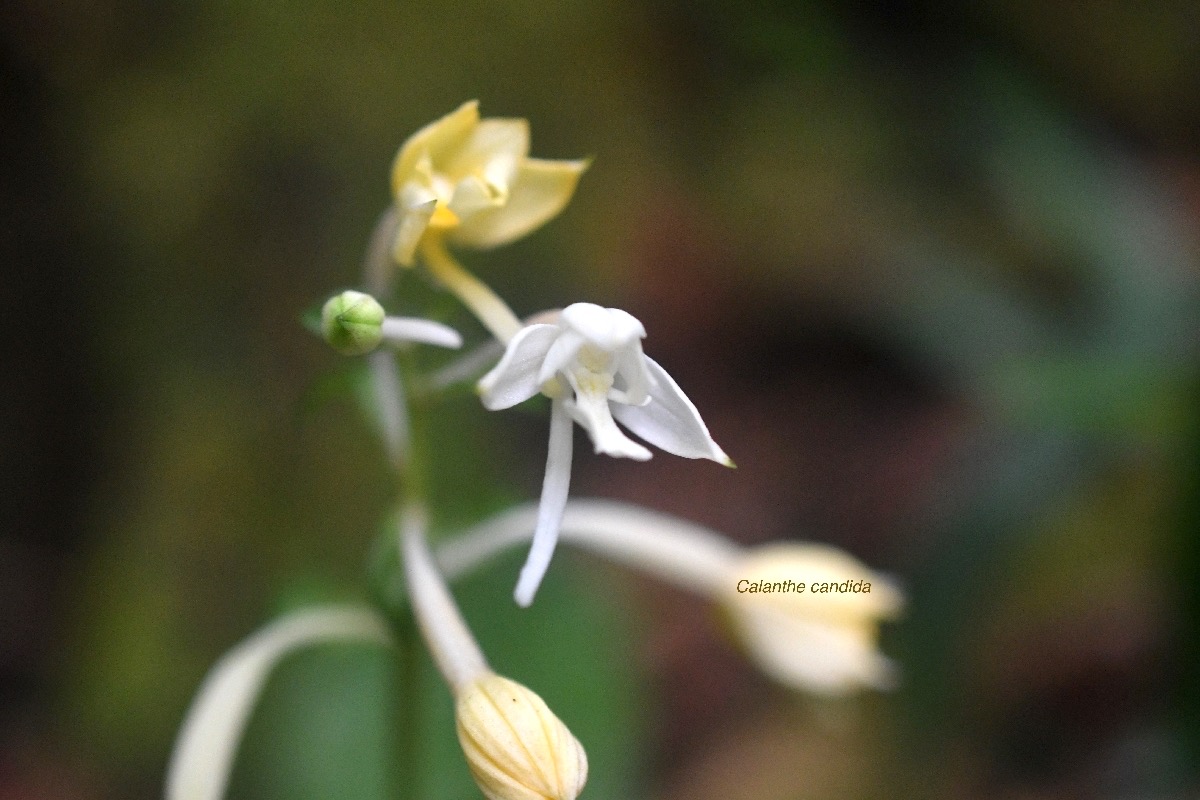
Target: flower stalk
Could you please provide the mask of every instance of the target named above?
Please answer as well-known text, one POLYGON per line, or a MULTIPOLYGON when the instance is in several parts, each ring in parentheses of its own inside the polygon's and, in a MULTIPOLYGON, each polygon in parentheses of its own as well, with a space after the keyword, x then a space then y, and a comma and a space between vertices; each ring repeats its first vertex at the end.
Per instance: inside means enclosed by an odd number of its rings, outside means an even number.
POLYGON ((466 624, 434 562, 426 540, 427 519, 423 508, 411 503, 401 511, 400 535, 411 602, 417 623, 439 669, 456 700, 456 730, 472 776, 488 800, 574 800, 582 790, 587 778, 587 757, 579 742, 539 696, 519 683, 493 673, 466 624))
POLYGON ((522 327, 521 322, 505 301, 498 296, 490 287, 467 270, 448 252, 443 235, 429 234, 422 242, 420 251, 425 263, 434 277, 448 290, 452 292, 480 321, 496 339, 503 343, 510 341, 522 327))
POLYGON ((427 515, 423 507, 415 503, 409 503, 401 511, 399 527, 400 544, 410 599, 418 625, 440 672, 455 695, 473 680, 490 670, 479 646, 468 628, 432 558, 426 539, 427 515))
MULTIPOLYGON (((844 552, 830 546, 797 542, 781 542, 748 548, 737 545, 716 532, 680 519, 614 501, 570 501, 561 517, 560 537, 612 560, 655 575, 716 602, 727 613, 745 649, 766 673, 784 685, 824 695, 839 695, 865 688, 890 689, 897 681, 896 667, 877 648, 879 622, 897 617, 903 608, 904 596, 893 583, 844 552)), ((530 504, 494 517, 439 547, 438 558, 447 574, 455 577, 473 569, 502 550, 529 540, 541 513, 530 504)))

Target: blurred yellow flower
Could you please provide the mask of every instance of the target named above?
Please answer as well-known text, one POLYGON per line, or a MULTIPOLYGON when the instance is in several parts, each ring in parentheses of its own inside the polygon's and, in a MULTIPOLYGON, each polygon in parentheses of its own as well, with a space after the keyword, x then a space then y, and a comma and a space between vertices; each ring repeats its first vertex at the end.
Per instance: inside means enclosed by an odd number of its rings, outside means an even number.
POLYGON ((587 758, 582 746, 539 696, 521 684, 487 671, 459 690, 456 705, 456 719, 458 736, 473 777, 488 800, 573 800, 581 793, 587 778, 587 758))
POLYGON ((589 163, 585 160, 544 160, 528 158, 530 141, 528 121, 521 119, 479 119, 478 101, 469 101, 454 111, 424 127, 404 142, 393 164, 391 183, 398 214, 397 231, 392 250, 396 262, 410 266, 423 239, 430 233, 441 232, 451 244, 485 249, 507 243, 529 233, 559 213, 571 198, 579 178, 589 163))
POLYGON ((878 650, 879 622, 899 616, 904 599, 898 587, 845 552, 827 545, 782 543, 753 548, 736 560, 722 585, 721 598, 749 655, 773 678, 786 685, 828 695, 844 694, 865 687, 888 689, 896 683, 896 666, 878 650))

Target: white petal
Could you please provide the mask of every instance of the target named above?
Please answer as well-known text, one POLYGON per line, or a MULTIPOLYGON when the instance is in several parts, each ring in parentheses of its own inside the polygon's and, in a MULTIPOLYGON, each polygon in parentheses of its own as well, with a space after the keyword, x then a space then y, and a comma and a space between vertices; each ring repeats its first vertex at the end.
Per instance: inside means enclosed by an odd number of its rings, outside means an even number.
POLYGON ((588 433, 593 443, 596 453, 602 453, 615 457, 623 457, 641 461, 649 460, 652 456, 649 450, 625 436, 616 425, 613 419, 607 396, 576 390, 575 402, 570 402, 565 406, 571 415, 588 433))
POLYGON ((211 670, 190 707, 175 744, 167 774, 165 800, 218 800, 223 796, 243 730, 271 671, 282 658, 294 650, 320 642, 343 640, 388 644, 390 639, 386 624, 374 610, 357 607, 327 607, 296 612, 271 623, 230 651, 211 670))
POLYGON ((695 407, 665 370, 652 359, 643 357, 654 385, 650 390, 651 402, 643 406, 613 404, 612 412, 617 420, 642 439, 668 452, 687 458, 707 458, 731 467, 733 463, 712 438, 695 407))
POLYGON ((523 608, 530 605, 546 572, 557 542, 559 529, 568 496, 571 470, 573 425, 561 398, 553 400, 547 461, 536 526, 527 560, 522 568, 514 594, 515 601, 523 608))
MULTIPOLYGON (((568 501, 560 529, 560 539, 637 570, 645 571, 679 587, 705 595, 720 596, 729 590, 729 576, 738 573, 735 562, 743 553, 742 548, 718 532, 674 516, 617 501, 575 498, 568 501)), ((537 505, 527 503, 502 512, 455 537, 441 541, 437 549, 437 559, 448 580, 455 580, 478 569, 509 547, 527 543, 535 526, 537 505)))
POLYGON ((588 166, 588 161, 562 161, 525 159, 519 163, 517 171, 509 187, 508 201, 501 207, 481 211, 453 230, 450 237, 456 245, 483 249, 506 244, 519 238, 534 230, 561 212, 573 194, 581 174, 588 166))
POLYGON ((567 371, 568 366, 575 360, 584 342, 583 338, 573 331, 560 329, 560 333, 547 353, 538 373, 538 384, 543 384, 553 378, 560 370, 567 371))
POLYGON ((636 318, 620 309, 605 308, 591 303, 575 303, 563 309, 561 313, 561 324, 577 332, 590 343, 608 352, 615 352, 622 348, 628 347, 646 335, 644 327, 636 318))
POLYGON ((561 332, 557 325, 535 324, 522 328, 509 343, 499 363, 479 381, 478 388, 484 406, 490 410, 498 410, 508 408, 526 400, 538 393, 543 382, 538 378, 539 370, 548 352, 561 332))
POLYGON ((427 153, 434 163, 439 163, 449 154, 459 150, 479 123, 478 101, 468 101, 449 114, 425 126, 410 137, 402 146, 393 164, 392 177, 392 191, 398 197, 402 188, 412 177, 421 158, 427 153))
POLYGON ((610 327, 608 309, 593 303, 579 302, 566 306, 560 313, 560 321, 562 325, 579 333, 590 341, 603 337, 610 327))
POLYGON ((395 317, 386 317, 382 324, 382 333, 385 340, 392 343, 418 342, 458 350, 462 345, 462 336, 451 327, 433 321, 419 318, 395 317))
POLYGON ((650 390, 658 384, 650 373, 647 360, 642 350, 640 341, 636 341, 629 346, 621 348, 616 354, 616 375, 622 379, 624 384, 621 388, 620 403, 638 406, 646 405, 650 400, 650 390))

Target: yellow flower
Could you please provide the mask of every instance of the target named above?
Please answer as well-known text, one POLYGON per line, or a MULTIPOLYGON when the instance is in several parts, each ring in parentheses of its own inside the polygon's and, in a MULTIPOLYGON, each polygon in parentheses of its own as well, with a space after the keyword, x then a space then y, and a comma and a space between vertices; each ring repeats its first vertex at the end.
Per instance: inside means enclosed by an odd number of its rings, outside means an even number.
POLYGON ((559 213, 569 201, 588 161, 529 159, 529 127, 526 119, 479 119, 478 101, 470 101, 418 131, 403 144, 394 162, 391 183, 398 214, 398 227, 392 250, 396 262, 410 266, 423 239, 434 233, 443 234, 450 244, 483 249, 504 244, 529 233, 559 213))
POLYGON ((750 549, 736 561, 723 584, 722 599, 747 651, 769 675, 784 684, 822 694, 844 694, 863 687, 890 688, 896 682, 896 668, 878 649, 879 622, 897 617, 903 606, 903 595, 895 585, 848 554, 830 546, 782 542, 750 549))
POLYGON ((458 736, 473 777, 488 800, 574 800, 583 789, 587 776, 587 759, 582 746, 539 696, 521 684, 487 671, 458 691, 456 717, 458 736))

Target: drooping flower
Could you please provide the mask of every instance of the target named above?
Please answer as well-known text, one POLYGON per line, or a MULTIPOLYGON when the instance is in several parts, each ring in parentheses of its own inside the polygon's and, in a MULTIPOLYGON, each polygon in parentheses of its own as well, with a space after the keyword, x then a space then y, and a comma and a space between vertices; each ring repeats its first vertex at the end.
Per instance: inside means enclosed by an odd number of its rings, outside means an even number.
POLYGON ((506 409, 541 392, 552 398, 550 442, 537 527, 529 557, 517 584, 516 599, 521 606, 529 605, 551 558, 568 492, 572 452, 571 421, 577 422, 588 432, 597 453, 640 460, 650 459, 650 450, 627 437, 617 425, 618 421, 641 439, 668 452, 688 458, 706 458, 731 467, 733 463, 712 438, 693 404, 663 368, 643 353, 641 342, 646 333, 640 321, 625 312, 588 303, 577 303, 563 309, 557 322, 527 325, 514 336, 497 366, 480 380, 479 388, 484 405, 491 410, 506 409))
MULTIPOLYGON (((718 532, 674 516, 615 501, 575 499, 568 503, 561 521, 562 539, 613 561, 650 574, 719 603, 748 656, 770 677, 789 688, 827 696, 843 695, 866 688, 891 689, 898 680, 898 668, 878 649, 881 623, 901 615, 905 595, 891 578, 874 570, 847 553, 828 545, 790 541, 743 547, 718 532)), ((439 546, 438 561, 450 576, 466 574, 508 547, 528 542, 540 511, 530 503, 502 513, 439 546)))
POLYGON ((784 684, 827 695, 844 694, 863 687, 887 689, 896 683, 896 667, 878 650, 879 622, 897 617, 904 606, 903 595, 890 579, 873 571, 847 553, 828 545, 790 542, 754 547, 733 563, 719 595, 747 651, 767 674, 784 684))
POLYGON ((480 119, 477 101, 469 101, 449 114, 425 126, 403 144, 392 166, 391 185, 399 216, 392 254, 400 264, 411 265, 420 244, 428 232, 442 232, 450 244, 475 248, 487 248, 505 244, 527 234, 559 213, 571 198, 579 178, 589 163, 585 160, 549 160, 528 158, 530 139, 527 120, 504 118, 480 119))

